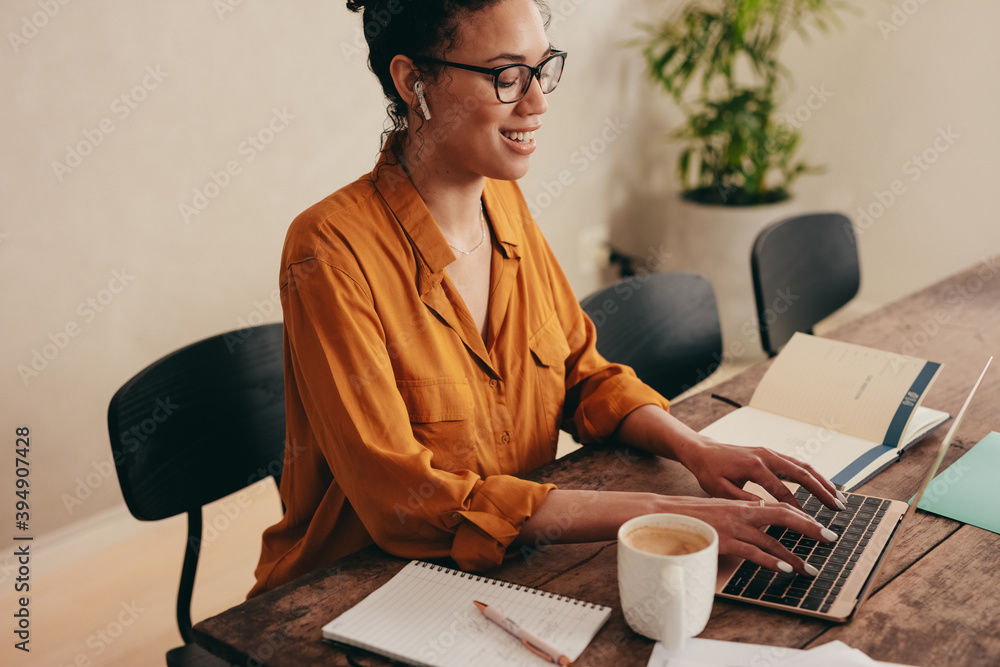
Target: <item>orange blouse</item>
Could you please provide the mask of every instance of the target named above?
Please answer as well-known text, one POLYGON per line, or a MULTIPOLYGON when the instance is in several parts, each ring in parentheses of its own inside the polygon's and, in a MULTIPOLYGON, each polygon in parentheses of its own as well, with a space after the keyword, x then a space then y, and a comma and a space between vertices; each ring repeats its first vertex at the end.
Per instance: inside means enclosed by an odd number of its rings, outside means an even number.
POLYGON ((281 495, 287 510, 282 520, 265 532, 252 597, 375 542, 386 551, 405 558, 452 558, 462 569, 481 570, 500 563, 522 525, 555 486, 525 481, 518 476, 554 459, 560 426, 586 443, 608 438, 627 414, 645 404, 669 405, 665 399, 637 379, 630 368, 608 363, 595 350, 595 328, 583 311, 533 219, 516 183, 486 180, 483 197, 493 236, 487 335, 485 342, 445 269, 456 258, 402 167, 384 157, 374 171, 306 210, 290 225, 282 255, 280 289, 283 306, 287 435, 281 495))

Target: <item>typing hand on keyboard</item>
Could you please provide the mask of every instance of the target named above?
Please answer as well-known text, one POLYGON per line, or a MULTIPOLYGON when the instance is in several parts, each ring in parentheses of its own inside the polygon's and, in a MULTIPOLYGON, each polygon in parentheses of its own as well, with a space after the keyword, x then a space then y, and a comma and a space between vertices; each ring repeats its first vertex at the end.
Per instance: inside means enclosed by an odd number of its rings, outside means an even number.
POLYGON ((719 535, 719 553, 734 555, 775 570, 815 575, 815 570, 761 529, 771 525, 783 526, 819 541, 831 541, 837 537, 804 512, 784 481, 794 482, 813 494, 831 510, 841 510, 844 506, 834 485, 806 463, 764 447, 743 447, 726 444, 694 431, 655 406, 643 406, 630 414, 619 427, 618 437, 625 443, 633 443, 649 452, 677 460, 694 475, 702 489, 712 497, 707 499, 666 496, 655 497, 646 502, 646 512, 675 512, 702 519, 714 527, 719 535), (758 496, 742 488, 749 482, 756 484, 778 501, 765 504, 758 496))
POLYGON ((719 553, 734 555, 761 565, 769 569, 791 574, 796 571, 805 576, 814 576, 819 571, 777 539, 763 530, 769 526, 780 527, 782 531, 787 529, 816 543, 823 544, 836 540, 837 534, 797 507, 785 503, 756 501, 735 501, 731 500, 677 497, 663 498, 666 503, 655 511, 680 513, 701 519, 713 526, 719 534, 719 553))
POLYGON ((805 462, 763 447, 744 447, 724 444, 696 433, 692 438, 673 448, 671 454, 694 474, 702 489, 712 497, 758 502, 759 498, 743 488, 749 482, 759 485, 775 499, 795 507, 800 505, 782 480, 798 484, 813 494, 830 509, 843 510, 843 500, 833 484, 805 462))

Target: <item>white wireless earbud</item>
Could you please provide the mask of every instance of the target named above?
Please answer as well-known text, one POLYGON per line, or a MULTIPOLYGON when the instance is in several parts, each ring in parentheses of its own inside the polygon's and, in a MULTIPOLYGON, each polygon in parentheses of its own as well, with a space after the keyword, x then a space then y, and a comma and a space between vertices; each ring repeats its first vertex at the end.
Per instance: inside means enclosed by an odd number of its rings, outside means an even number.
POLYGON ((418 80, 414 85, 414 92, 416 96, 423 115, 426 120, 430 120, 432 117, 427 104, 424 92, 422 81, 418 80))

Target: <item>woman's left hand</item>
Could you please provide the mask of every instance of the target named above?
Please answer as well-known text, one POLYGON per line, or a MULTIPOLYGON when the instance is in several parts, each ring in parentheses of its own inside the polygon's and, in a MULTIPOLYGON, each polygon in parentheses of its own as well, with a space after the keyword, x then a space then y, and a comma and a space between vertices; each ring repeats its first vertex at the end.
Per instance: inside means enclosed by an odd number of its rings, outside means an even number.
POLYGON ((843 505, 833 484, 805 462, 763 447, 746 447, 724 444, 700 435, 674 449, 675 458, 694 474, 703 490, 714 497, 755 501, 759 498, 742 487, 748 482, 753 482, 761 486, 779 501, 798 506, 793 494, 781 481, 786 480, 800 484, 831 509, 844 509, 843 505))
POLYGON ((746 447, 724 444, 697 432, 685 425, 658 406, 647 405, 634 410, 622 423, 618 432, 620 440, 659 455, 677 460, 694 474, 703 490, 713 497, 757 502, 760 498, 742 488, 748 482, 753 482, 762 487, 777 500, 798 508, 794 495, 781 481, 786 480, 800 484, 831 509, 844 509, 843 501, 833 484, 805 462, 763 447, 746 447))

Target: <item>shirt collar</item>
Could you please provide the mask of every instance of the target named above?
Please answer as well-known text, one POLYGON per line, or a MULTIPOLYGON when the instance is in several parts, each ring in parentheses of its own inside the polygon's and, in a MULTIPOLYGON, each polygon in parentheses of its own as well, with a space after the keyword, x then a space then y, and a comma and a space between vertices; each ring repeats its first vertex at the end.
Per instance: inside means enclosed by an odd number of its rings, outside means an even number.
POLYGON ((371 177, 377 191, 381 196, 409 238, 429 274, 439 274, 446 266, 454 261, 455 257, 443 235, 401 164, 389 148, 394 138, 390 137, 382 151, 371 177))
MULTIPOLYGON (((521 239, 521 226, 514 222, 517 212, 507 208, 514 203, 509 196, 504 196, 500 189, 507 184, 487 178, 484 185, 484 193, 483 197, 487 213, 492 223, 494 233, 506 258, 519 258, 518 246, 521 239)), ((519 191, 516 184, 512 184, 514 189, 519 191)))
MULTIPOLYGON (((376 189, 388 206, 410 239, 430 274, 440 274, 456 257, 393 150, 395 135, 391 135, 386 142, 371 177, 376 189)), ((512 221, 516 211, 509 210, 510 203, 500 190, 502 182, 485 179, 483 199, 494 233, 501 246, 502 251, 507 258, 519 258, 517 248, 521 236, 519 226, 512 221)))

